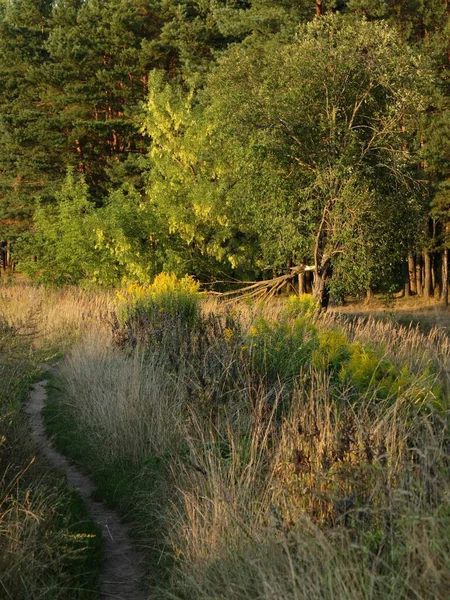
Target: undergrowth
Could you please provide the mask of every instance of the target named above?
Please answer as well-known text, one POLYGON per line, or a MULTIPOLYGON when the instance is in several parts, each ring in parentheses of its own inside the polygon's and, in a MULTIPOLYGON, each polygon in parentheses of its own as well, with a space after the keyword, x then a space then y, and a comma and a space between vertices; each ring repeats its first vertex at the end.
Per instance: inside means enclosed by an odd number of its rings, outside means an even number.
POLYGON ((39 311, 28 307, 22 314, 0 315, 0 584, 0 598, 10 600, 50 599, 93 599, 98 597, 98 575, 101 556, 101 542, 97 529, 89 519, 83 504, 76 494, 68 489, 65 482, 59 475, 48 469, 30 437, 28 421, 20 408, 28 393, 31 381, 39 374, 38 361, 44 355, 36 351, 35 342, 38 335, 39 311))
POLYGON ((152 597, 189 600, 234 599, 372 599, 447 598, 450 580, 450 491, 448 378, 450 350, 448 337, 435 330, 426 336, 416 330, 370 320, 359 321, 319 316, 309 297, 266 308, 242 306, 225 307, 195 298, 195 320, 182 312, 183 299, 172 298, 174 313, 140 307, 141 319, 111 318, 112 332, 93 329, 73 346, 61 368, 61 379, 47 412, 47 424, 61 446, 94 474, 107 501, 118 506, 137 522, 136 535, 148 556, 152 597))

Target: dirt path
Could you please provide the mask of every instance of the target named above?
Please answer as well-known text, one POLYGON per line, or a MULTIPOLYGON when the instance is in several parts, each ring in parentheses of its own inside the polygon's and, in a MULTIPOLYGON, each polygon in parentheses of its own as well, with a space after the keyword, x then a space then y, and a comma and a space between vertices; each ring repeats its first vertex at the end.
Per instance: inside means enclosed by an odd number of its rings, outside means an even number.
POLYGON ((90 479, 72 467, 66 457, 55 450, 45 434, 42 412, 47 397, 46 386, 48 381, 44 380, 34 384, 25 405, 25 411, 29 416, 32 435, 50 465, 64 473, 69 483, 79 494, 85 503, 93 520, 98 524, 101 529, 104 541, 105 551, 104 562, 101 574, 101 586, 100 599, 105 600, 147 600, 148 594, 139 589, 139 582, 143 574, 143 561, 142 556, 131 544, 129 534, 129 527, 122 523, 120 516, 114 511, 106 507, 103 503, 92 500, 92 494, 95 490, 95 486, 90 479))

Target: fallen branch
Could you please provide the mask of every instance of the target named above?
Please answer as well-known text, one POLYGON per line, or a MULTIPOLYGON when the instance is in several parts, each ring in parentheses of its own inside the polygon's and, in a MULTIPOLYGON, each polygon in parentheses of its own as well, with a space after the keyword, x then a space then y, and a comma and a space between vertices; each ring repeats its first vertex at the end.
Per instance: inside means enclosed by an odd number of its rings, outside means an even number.
POLYGON ((245 299, 266 300, 276 295, 290 282, 302 273, 316 270, 314 266, 299 265, 290 269, 290 272, 271 279, 264 280, 257 282, 242 282, 243 286, 237 289, 225 292, 212 292, 218 297, 231 300, 238 299, 245 299))

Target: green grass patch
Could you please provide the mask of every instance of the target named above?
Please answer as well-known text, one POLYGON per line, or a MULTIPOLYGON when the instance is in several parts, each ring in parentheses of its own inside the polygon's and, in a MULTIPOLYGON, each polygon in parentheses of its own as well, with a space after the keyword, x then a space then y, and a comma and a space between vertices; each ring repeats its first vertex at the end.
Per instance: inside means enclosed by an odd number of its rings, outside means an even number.
POLYGON ((164 457, 150 455, 139 464, 123 459, 105 461, 98 445, 99 439, 94 430, 80 424, 62 400, 66 392, 63 378, 51 374, 47 389, 48 399, 44 412, 44 418, 47 435, 52 438, 55 448, 70 459, 77 468, 91 477, 96 486, 93 498, 118 511, 133 523, 137 524, 132 527, 131 533, 137 546, 142 548, 149 566, 148 580, 155 585, 162 585, 169 575, 172 558, 165 547, 163 530, 164 524, 158 522, 152 511, 153 506, 159 502, 167 470, 171 467, 164 457))

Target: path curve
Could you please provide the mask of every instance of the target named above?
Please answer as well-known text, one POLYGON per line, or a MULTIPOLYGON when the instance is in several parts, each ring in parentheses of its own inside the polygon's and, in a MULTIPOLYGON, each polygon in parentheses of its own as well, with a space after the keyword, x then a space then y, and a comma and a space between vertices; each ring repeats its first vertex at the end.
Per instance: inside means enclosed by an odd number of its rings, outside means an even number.
POLYGON ((129 526, 123 523, 118 513, 108 508, 102 503, 92 499, 92 495, 95 490, 95 486, 89 478, 75 469, 69 462, 67 458, 56 450, 46 436, 42 413, 47 397, 46 386, 48 381, 44 380, 32 385, 32 389, 24 406, 25 411, 29 417, 32 436, 50 465, 64 473, 69 483, 78 493, 85 503, 92 518, 101 529, 104 542, 104 561, 101 572, 100 600, 148 600, 148 594, 139 588, 139 583, 144 575, 142 554, 135 549, 130 541, 129 526))

